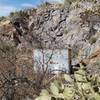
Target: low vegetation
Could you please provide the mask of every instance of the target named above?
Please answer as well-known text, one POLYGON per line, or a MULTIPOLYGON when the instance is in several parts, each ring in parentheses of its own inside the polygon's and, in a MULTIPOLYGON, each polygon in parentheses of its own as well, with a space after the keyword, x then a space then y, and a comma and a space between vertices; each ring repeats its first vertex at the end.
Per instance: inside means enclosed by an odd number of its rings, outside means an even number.
POLYGON ((86 69, 82 64, 80 68, 80 69, 74 73, 75 74, 71 76, 67 74, 65 74, 63 75, 58 77, 58 79, 55 79, 51 84, 49 88, 45 89, 42 90, 39 97, 34 100, 100 100, 100 77, 97 75, 89 76, 86 71, 86 69))
POLYGON ((89 42, 91 45, 95 43, 96 43, 97 39, 96 37, 91 37, 89 41, 89 42))
POLYGON ((20 18, 28 18, 29 16, 28 12, 26 12, 22 10, 14 12, 11 12, 9 16, 11 16, 9 17, 13 19, 20 18))
POLYGON ((1 18, 0 16, 0 21, 2 21, 6 19, 3 15, 1 18))
POLYGON ((44 8, 49 6, 50 5, 52 4, 48 2, 41 2, 43 3, 38 6, 44 8))

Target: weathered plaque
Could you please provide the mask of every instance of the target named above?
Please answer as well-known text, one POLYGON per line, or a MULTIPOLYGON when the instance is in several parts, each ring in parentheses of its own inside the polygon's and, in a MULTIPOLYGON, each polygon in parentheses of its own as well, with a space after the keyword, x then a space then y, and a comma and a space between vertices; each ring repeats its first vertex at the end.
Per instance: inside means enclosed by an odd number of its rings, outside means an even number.
POLYGON ((68 65, 68 50, 64 49, 60 50, 61 49, 53 49, 55 50, 46 49, 42 50, 44 49, 35 49, 33 53, 34 65, 35 72, 36 71, 43 71, 47 70, 55 73, 61 72, 65 72, 69 70, 68 65))

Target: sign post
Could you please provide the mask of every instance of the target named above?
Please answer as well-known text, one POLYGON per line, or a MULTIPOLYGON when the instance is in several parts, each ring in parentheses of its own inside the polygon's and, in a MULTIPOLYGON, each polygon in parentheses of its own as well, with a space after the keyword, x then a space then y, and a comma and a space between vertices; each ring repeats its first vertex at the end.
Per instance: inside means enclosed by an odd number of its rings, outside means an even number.
POLYGON ((68 46, 68 64, 69 70, 69 74, 73 74, 72 61, 72 53, 71 55, 72 51, 70 44, 68 46))

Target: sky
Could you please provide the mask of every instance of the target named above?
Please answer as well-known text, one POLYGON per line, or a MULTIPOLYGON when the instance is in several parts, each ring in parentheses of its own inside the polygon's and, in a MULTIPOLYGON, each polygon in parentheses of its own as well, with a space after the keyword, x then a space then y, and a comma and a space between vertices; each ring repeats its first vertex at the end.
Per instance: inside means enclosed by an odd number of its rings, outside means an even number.
MULTIPOLYGON (((0 0, 0 16, 5 16, 9 15, 10 11, 11 12, 25 8, 35 7, 40 4, 41 4, 43 0, 0 0)), ((51 2, 54 1, 61 2, 64 0, 48 0, 47 1, 51 2)))

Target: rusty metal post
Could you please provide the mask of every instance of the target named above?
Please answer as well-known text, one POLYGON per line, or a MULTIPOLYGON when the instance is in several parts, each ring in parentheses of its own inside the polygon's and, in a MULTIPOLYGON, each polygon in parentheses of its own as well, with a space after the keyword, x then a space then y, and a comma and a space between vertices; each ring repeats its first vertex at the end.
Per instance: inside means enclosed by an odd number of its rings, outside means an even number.
POLYGON ((71 74, 73 74, 72 61, 72 57, 71 53, 72 53, 71 45, 69 43, 68 48, 68 65, 69 69, 68 73, 71 74))

